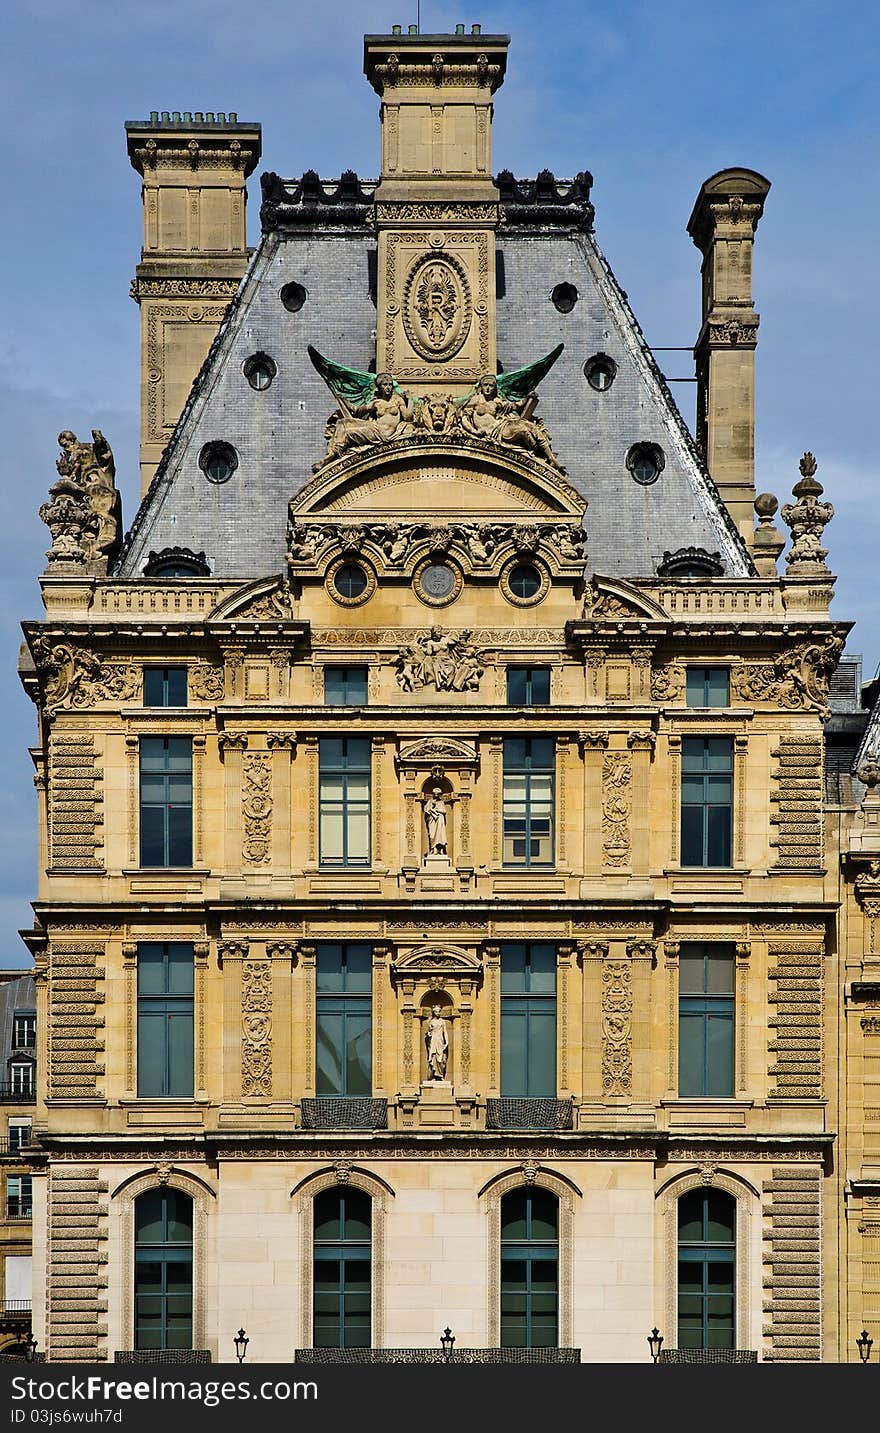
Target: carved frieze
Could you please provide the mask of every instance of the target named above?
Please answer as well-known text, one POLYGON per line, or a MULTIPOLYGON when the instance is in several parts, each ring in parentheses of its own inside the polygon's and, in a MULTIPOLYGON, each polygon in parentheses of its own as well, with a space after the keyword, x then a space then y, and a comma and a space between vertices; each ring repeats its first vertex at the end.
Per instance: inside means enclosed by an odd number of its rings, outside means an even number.
POLYGON ((650 688, 652 700, 665 704, 676 702, 680 699, 685 687, 685 671, 683 666, 675 663, 657 667, 652 670, 650 688))

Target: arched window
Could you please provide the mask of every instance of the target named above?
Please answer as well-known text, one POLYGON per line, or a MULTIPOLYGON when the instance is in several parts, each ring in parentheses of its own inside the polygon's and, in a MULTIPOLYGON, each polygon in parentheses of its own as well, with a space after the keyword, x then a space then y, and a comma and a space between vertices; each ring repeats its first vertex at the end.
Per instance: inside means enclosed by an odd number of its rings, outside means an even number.
POLYGON ((558 1346, 559 1262, 559 1205, 556 1196, 545 1188, 516 1188, 502 1197, 501 1206, 501 1346, 506 1347, 554 1347, 558 1346))
POLYGON ((693 1190, 681 1197, 678 1203, 678 1348, 704 1350, 735 1347, 735 1321, 736 1201, 728 1194, 718 1189, 702 1188, 693 1190))
POLYGON ((333 1348, 369 1348, 371 1343, 371 1199, 367 1193, 353 1187, 334 1187, 319 1194, 314 1202, 313 1285, 313 1346, 333 1348))
POLYGON ((134 1273, 135 1349, 191 1349, 193 1324, 193 1204, 190 1197, 174 1188, 148 1190, 135 1200, 135 1268, 134 1273))

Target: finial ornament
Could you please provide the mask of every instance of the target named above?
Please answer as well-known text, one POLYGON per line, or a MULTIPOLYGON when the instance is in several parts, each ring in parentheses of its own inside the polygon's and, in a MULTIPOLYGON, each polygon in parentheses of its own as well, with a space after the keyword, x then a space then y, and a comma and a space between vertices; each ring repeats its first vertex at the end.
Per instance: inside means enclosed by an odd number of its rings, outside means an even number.
POLYGON ((793 487, 794 504, 786 504, 782 509, 783 520, 791 528, 792 546, 786 557, 789 576, 821 577, 831 575, 825 563, 829 551, 821 546, 821 539, 825 528, 834 516, 834 509, 831 504, 819 500, 824 490, 815 477, 818 465, 812 453, 806 452, 801 458, 799 466, 801 478, 793 487))
POLYGON ((777 576, 777 561, 785 546, 785 538, 773 522, 779 506, 776 496, 771 493, 761 493, 755 498, 754 509, 759 521, 759 525, 755 532, 753 542, 753 556, 759 576, 773 578, 777 576))

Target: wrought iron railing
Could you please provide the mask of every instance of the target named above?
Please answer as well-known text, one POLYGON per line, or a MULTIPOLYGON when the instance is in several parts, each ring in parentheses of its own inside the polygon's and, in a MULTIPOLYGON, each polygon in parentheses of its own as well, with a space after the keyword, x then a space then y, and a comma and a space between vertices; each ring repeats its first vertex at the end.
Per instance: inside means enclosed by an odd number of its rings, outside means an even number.
POLYGON ((573 1103, 571 1099, 502 1097, 486 1099, 486 1123, 488 1129, 515 1131, 519 1130, 558 1131, 571 1130, 573 1126, 573 1103))
POLYGON ((447 1354, 440 1348, 335 1349, 327 1348, 294 1349, 294 1363, 361 1365, 366 1364, 571 1364, 581 1362, 579 1348, 463 1348, 454 1348, 447 1354))
POLYGON ((30 1316, 32 1309, 32 1301, 20 1299, 6 1299, 0 1301, 0 1315, 15 1315, 30 1316))
POLYGON ((0 1082, 0 1100, 7 1102, 23 1103, 33 1103, 37 1097, 35 1088, 24 1090, 8 1082, 0 1082))
POLYGON ((306 1129, 341 1130, 346 1129, 367 1131, 387 1128, 387 1100, 382 1098, 334 1096, 321 1096, 314 1098, 305 1098, 301 1101, 302 1127, 306 1129))
POLYGON ((10 1220, 28 1220, 32 1219, 32 1201, 23 1199, 16 1196, 7 1196, 6 1209, 6 1218, 10 1220))
POLYGON ((669 1364, 713 1365, 720 1364, 753 1364, 758 1362, 757 1350, 725 1349, 710 1349, 706 1350, 688 1349, 660 1349, 658 1363, 669 1364))
POLYGON ((0 1137, 0 1155, 14 1155, 21 1151, 27 1151, 31 1146, 30 1138, 15 1137, 11 1139, 8 1137, 0 1137))

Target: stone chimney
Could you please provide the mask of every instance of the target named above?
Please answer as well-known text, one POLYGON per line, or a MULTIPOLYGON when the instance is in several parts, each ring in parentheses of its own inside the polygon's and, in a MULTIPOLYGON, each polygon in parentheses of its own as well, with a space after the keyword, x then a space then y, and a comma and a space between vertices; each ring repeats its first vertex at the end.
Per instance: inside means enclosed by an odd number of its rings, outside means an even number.
POLYGON ((239 123, 235 113, 193 112, 152 112, 150 120, 125 123, 129 161, 143 179, 144 241, 131 292, 141 310, 141 493, 145 493, 230 299, 234 296, 248 261, 245 220, 246 179, 256 166, 261 152, 261 125, 239 123))
POLYGON ((495 231, 499 218, 499 193, 492 179, 491 155, 492 97, 504 80, 509 36, 482 34, 478 25, 468 35, 460 25, 455 34, 419 34, 413 25, 406 35, 398 25, 390 35, 366 35, 364 42, 364 72, 381 98, 381 178, 375 194, 375 217, 378 234, 377 371, 391 370, 399 381, 460 393, 468 390, 481 373, 496 371, 495 284, 495 231))
POLYGON ((702 255, 702 324, 695 348, 697 383, 697 439, 711 475, 745 541, 751 545, 753 538, 755 401, 754 396, 754 357, 759 317, 754 308, 752 292, 752 255, 754 236, 771 182, 749 169, 727 169, 712 176, 702 186, 686 228, 702 255))

